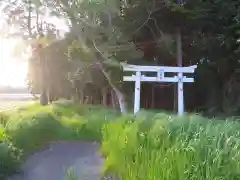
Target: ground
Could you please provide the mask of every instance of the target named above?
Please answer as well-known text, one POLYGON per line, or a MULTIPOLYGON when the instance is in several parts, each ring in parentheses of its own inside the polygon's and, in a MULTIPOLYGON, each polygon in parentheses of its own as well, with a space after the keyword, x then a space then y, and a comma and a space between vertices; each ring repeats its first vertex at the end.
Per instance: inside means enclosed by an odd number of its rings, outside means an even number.
POLYGON ((98 153, 98 144, 94 143, 86 142, 56 142, 49 144, 48 148, 47 148, 32 155, 28 157, 27 161, 25 163, 22 167, 22 173, 13 176, 6 180, 100 180, 102 171, 103 163, 103 159, 98 153), (66 178, 67 170, 73 170, 73 174, 78 177, 75 179, 66 178))

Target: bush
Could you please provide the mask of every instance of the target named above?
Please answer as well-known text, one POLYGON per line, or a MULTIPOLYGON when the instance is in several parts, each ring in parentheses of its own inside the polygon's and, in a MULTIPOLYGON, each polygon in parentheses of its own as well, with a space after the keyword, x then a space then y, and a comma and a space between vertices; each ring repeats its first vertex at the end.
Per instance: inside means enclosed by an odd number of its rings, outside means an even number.
POLYGON ((190 179, 197 180, 202 179, 206 180, 221 179, 240 179, 240 129, 239 122, 217 121, 212 121, 196 116, 190 116, 182 118, 172 117, 168 117, 161 115, 156 115, 153 121, 148 128, 144 128, 146 123, 143 120, 126 122, 125 120, 107 124, 103 129, 103 135, 102 152, 106 155, 105 170, 113 172, 121 179, 128 180, 146 179, 151 180, 159 179, 170 180, 177 179, 186 180, 190 179))
POLYGON ((20 108, 19 110, 13 113, 8 117, 8 121, 5 126, 5 130, 8 135, 12 138, 14 144, 19 148, 24 150, 24 152, 28 152, 42 145, 47 142, 57 140, 94 140, 101 141, 101 127, 110 120, 114 119, 118 114, 117 112, 98 106, 86 106, 76 105, 69 103, 57 103, 52 105, 42 107, 38 104, 32 104, 28 106, 20 108))
POLYGON ((20 155, 21 151, 24 156, 42 146, 49 141, 60 140, 90 140, 101 141, 101 127, 109 121, 119 114, 112 110, 108 110, 102 107, 76 105, 69 103, 60 103, 62 102, 43 107, 38 104, 32 104, 14 111, 5 112, 0 114, 0 122, 2 133, 0 140, 0 174, 8 174, 17 168, 20 161, 20 157, 25 157, 20 155), (11 138, 6 139, 7 136, 11 138))
POLYGON ((32 150, 38 147, 43 145, 43 143, 53 140, 57 139, 57 136, 61 128, 61 124, 54 117, 51 113, 45 112, 39 112, 36 114, 27 114, 24 116, 18 116, 18 119, 15 119, 17 116, 10 118, 9 122, 5 128, 6 129, 6 133, 11 137, 13 142, 18 148, 22 149, 27 152, 32 150))
POLYGON ((0 127, 0 179, 3 179, 8 175, 15 172, 15 171, 19 166, 20 165, 21 151, 14 146, 13 145, 9 140, 4 132, 3 127, 0 127))

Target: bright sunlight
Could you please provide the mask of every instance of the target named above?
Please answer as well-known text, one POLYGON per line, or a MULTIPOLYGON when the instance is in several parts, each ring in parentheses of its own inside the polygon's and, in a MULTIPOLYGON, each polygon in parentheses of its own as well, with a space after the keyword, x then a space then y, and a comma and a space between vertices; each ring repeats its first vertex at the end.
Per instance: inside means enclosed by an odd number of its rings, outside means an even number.
POLYGON ((22 87, 26 86, 26 75, 27 77, 28 66, 27 61, 24 60, 23 57, 13 57, 12 53, 14 50, 15 45, 17 42, 17 40, 13 40, 5 39, 1 38, 0 41, 0 86, 22 87))

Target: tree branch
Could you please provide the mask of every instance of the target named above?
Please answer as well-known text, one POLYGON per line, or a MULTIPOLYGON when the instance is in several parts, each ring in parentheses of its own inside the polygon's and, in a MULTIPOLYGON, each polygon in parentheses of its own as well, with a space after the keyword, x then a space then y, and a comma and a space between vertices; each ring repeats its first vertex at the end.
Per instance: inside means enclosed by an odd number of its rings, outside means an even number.
POLYGON ((160 7, 159 7, 151 11, 148 16, 146 21, 143 21, 145 22, 141 25, 140 26, 140 27, 136 29, 133 33, 134 34, 146 25, 151 18, 151 15, 156 12, 160 10, 165 7, 167 6, 165 5, 160 7))
MULTIPOLYGON (((93 58, 95 62, 98 62, 99 67, 102 72, 108 81, 110 85, 113 89, 118 91, 118 90, 112 82, 112 81, 109 75, 103 65, 99 59, 98 61, 95 55, 93 58)), ((98 51, 96 52, 99 52, 102 57, 106 60, 108 60, 108 58, 106 58, 102 52, 98 49, 94 40, 93 41, 94 48, 98 51)))

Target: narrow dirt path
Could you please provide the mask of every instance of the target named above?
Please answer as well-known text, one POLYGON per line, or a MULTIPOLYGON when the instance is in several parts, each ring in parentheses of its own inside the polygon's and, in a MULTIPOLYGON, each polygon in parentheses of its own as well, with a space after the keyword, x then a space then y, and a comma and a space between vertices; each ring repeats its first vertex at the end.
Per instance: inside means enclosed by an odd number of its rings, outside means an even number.
POLYGON ((55 143, 51 143, 47 149, 36 153, 30 156, 22 167, 23 173, 8 178, 8 180, 68 180, 65 178, 68 168, 72 169, 75 173, 77 177, 77 180, 101 180, 101 172, 103 165, 103 158, 100 157, 98 153, 99 148, 98 144, 94 143, 84 142, 57 142, 55 143))

